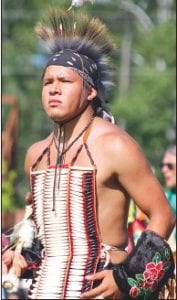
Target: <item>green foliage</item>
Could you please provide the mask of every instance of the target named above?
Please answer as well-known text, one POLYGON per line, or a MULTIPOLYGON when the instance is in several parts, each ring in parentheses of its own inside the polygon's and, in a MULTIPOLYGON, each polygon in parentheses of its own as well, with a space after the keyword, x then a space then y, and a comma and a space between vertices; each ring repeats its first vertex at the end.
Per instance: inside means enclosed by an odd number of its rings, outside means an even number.
POLYGON ((7 172, 7 168, 5 161, 3 159, 2 164, 2 174, 4 178, 3 177, 2 184, 2 200, 3 198, 2 205, 2 212, 12 212, 15 210, 16 206, 14 200, 15 191, 14 186, 14 181, 16 177, 17 176, 15 171, 13 170, 7 172), (7 176, 6 174, 7 173, 7 176))
POLYGON ((174 20, 157 25, 148 35, 137 35, 136 42, 133 46, 134 56, 138 54, 141 59, 141 63, 139 66, 132 62, 131 71, 131 77, 129 90, 127 95, 120 96, 116 96, 112 106, 118 121, 121 125, 122 119, 125 123, 126 129, 139 143, 145 152, 153 166, 158 167, 158 164, 165 149, 171 144, 175 143, 175 101, 176 97, 175 80, 175 52, 171 49, 175 49, 175 39, 174 20))

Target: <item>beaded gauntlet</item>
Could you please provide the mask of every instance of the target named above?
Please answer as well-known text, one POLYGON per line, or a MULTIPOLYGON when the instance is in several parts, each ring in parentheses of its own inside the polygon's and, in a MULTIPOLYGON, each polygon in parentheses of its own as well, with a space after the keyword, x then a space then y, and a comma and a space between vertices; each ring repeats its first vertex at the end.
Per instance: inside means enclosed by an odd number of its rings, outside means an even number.
POLYGON ((114 266, 113 272, 113 276, 118 286, 124 293, 130 297, 138 299, 151 299, 154 294, 159 292, 167 282, 169 278, 173 278, 174 266, 173 256, 170 248, 167 242, 161 237, 154 232, 148 230, 143 232, 137 243, 136 247, 134 249, 123 263, 114 266))

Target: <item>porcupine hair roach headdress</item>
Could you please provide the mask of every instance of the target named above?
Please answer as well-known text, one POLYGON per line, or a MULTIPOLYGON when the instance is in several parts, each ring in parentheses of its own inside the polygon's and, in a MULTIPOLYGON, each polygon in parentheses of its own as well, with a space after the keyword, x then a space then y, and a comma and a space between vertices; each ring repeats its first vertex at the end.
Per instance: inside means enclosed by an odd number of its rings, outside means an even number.
POLYGON ((98 95, 94 102, 95 110, 102 108, 107 111, 106 102, 106 92, 111 85, 111 74, 109 64, 108 55, 110 54, 114 47, 106 27, 98 18, 89 18, 87 15, 64 12, 53 8, 49 10, 49 25, 40 23, 35 27, 35 31, 46 43, 51 52, 52 55, 47 64, 46 67, 50 65, 60 65, 72 68, 82 76, 86 82, 96 89, 98 95))

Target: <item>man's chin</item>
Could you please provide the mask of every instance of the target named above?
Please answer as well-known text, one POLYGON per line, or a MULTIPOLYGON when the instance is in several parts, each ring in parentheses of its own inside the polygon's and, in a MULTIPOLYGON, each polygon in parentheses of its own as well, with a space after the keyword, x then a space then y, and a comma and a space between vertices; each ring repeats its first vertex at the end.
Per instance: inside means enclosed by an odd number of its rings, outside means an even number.
POLYGON ((175 187, 175 186, 174 182, 168 181, 166 181, 166 186, 167 188, 171 188, 175 187))
POLYGON ((49 115, 49 117, 52 121, 57 122, 62 122, 66 121, 73 118, 71 117, 73 116, 67 115, 63 116, 59 116, 54 114, 50 114, 52 115, 49 115))
POLYGON ((64 121, 64 118, 54 115, 50 115, 49 117, 52 121, 56 122, 60 122, 64 121))
POLYGON ((62 120, 58 118, 54 117, 50 117, 50 119, 54 122, 61 122, 62 120))

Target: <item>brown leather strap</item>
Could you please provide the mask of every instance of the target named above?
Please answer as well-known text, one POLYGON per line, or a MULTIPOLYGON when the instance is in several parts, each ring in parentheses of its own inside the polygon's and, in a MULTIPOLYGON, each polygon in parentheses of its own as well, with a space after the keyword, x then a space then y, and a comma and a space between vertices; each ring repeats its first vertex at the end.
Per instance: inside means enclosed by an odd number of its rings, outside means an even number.
POLYGON ((90 133, 93 122, 94 118, 93 118, 91 123, 90 126, 89 126, 84 134, 83 138, 83 142, 86 143, 90 133))

